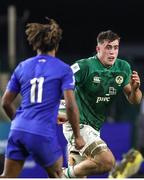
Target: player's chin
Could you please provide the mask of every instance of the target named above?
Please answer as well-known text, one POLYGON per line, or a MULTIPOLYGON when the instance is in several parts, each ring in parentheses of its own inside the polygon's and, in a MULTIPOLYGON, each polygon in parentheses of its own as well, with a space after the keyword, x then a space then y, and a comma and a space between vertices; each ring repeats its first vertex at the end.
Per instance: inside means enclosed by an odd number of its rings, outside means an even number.
POLYGON ((114 66, 112 65, 116 62, 114 61, 110 61, 108 64, 108 66, 114 66))

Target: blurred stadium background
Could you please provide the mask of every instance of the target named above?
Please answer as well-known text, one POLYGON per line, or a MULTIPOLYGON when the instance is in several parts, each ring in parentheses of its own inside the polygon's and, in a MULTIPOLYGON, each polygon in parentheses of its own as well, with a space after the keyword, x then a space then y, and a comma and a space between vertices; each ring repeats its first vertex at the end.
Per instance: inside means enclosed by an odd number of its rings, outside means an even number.
MULTIPOLYGON (((25 25, 29 22, 46 22, 45 18, 46 16, 57 20, 63 30, 63 37, 58 54, 59 57, 71 65, 77 59, 90 56, 95 53, 96 38, 97 34, 101 31, 110 29, 118 33, 121 37, 119 57, 128 60, 132 67, 132 69, 138 71, 141 79, 141 90, 144 91, 144 32, 144 28, 142 25, 142 21, 144 16, 143 9, 143 1, 117 1, 113 0, 109 1, 79 0, 71 0, 67 1, 63 0, 59 1, 55 0, 30 1, 24 0, 26 1, 19 0, 11 1, 1 0, 0 13, 0 99, 4 91, 10 75, 13 70, 19 62, 30 56, 34 55, 26 40, 25 33, 25 25)), ((138 121, 144 117, 142 106, 129 105, 124 96, 120 95, 109 110, 106 122, 102 130, 102 135, 116 156, 117 161, 121 160, 123 154, 133 147, 137 147, 138 142, 142 140, 142 134, 139 139, 138 133, 141 126, 138 121)), ((10 123, 0 106, 0 168, 2 171, 3 165, 3 155, 5 150, 10 123)), ((21 177, 47 177, 44 171, 29 157, 24 167, 21 177)), ((144 167, 142 166, 136 177, 144 177, 144 167)), ((17 97, 16 106, 19 105, 20 97, 17 97)), ((59 133, 61 134, 62 130, 60 126, 59 133)), ((62 141, 63 146, 65 146, 66 142, 62 141)), ((60 138, 63 139, 62 134, 60 138)), ((66 166, 66 159, 64 163, 66 166)), ((64 155, 65 153, 65 148, 64 149, 64 155)))

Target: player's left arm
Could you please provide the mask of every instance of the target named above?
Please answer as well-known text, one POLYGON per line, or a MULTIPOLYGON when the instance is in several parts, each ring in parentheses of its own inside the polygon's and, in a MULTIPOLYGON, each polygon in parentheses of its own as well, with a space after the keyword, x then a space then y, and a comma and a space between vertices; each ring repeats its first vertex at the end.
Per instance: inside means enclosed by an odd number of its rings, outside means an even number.
POLYGON ((133 71, 131 76, 130 83, 125 86, 124 89, 123 89, 126 96, 128 100, 131 104, 139 104, 141 101, 142 97, 142 93, 140 89, 140 78, 137 72, 135 71, 133 71))

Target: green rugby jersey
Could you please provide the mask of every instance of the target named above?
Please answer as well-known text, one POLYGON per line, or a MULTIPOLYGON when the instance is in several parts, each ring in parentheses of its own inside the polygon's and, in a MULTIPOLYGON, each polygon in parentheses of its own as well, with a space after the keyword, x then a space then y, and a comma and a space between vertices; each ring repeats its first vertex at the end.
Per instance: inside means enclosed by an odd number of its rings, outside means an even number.
POLYGON ((101 130, 100 129, 106 117, 106 111, 108 107, 113 101, 118 94, 122 91, 124 86, 128 84, 130 79, 131 71, 130 65, 126 61, 119 59, 117 59, 112 67, 108 68, 102 65, 102 64, 97 57, 98 56, 94 56, 89 58, 76 61, 76 63, 71 66, 72 69, 75 76, 75 82, 76 80, 75 89, 75 94, 80 113, 80 123, 87 124, 88 124, 97 130, 101 130))

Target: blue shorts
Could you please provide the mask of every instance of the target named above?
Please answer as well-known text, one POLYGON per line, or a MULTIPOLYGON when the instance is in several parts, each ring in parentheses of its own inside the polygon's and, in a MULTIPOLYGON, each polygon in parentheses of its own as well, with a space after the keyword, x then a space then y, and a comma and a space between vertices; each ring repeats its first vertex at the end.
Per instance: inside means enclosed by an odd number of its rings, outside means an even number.
POLYGON ((8 159, 19 160, 25 160, 29 155, 39 164, 44 167, 47 167, 53 165, 62 155, 62 151, 61 146, 60 146, 58 141, 57 136, 52 137, 48 137, 39 135, 32 134, 27 132, 14 130, 11 130, 9 135, 7 147, 6 152, 6 156, 8 159))

